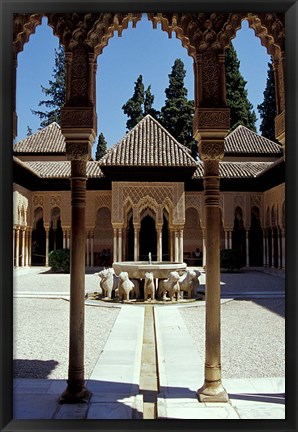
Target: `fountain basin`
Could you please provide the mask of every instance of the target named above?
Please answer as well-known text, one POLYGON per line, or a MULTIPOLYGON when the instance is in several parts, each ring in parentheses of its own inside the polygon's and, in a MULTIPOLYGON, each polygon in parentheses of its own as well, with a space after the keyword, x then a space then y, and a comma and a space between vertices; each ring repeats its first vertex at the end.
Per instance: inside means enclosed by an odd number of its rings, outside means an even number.
POLYGON ((161 262, 153 261, 149 264, 148 262, 144 261, 127 261, 125 262, 114 262, 112 266, 116 274, 119 275, 120 272, 125 271, 128 273, 129 278, 144 279, 146 272, 153 272, 154 278, 160 279, 164 279, 168 278, 170 272, 174 271, 181 272, 185 272, 187 265, 186 263, 182 263, 166 261, 161 262))

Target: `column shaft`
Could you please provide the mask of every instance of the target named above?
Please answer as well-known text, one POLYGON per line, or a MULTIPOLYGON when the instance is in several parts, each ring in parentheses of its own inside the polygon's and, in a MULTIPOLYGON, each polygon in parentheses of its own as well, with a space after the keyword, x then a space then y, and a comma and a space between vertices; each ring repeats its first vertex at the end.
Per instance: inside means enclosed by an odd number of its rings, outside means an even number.
POLYGON ((13 266, 15 266, 15 260, 16 262, 15 255, 15 244, 16 230, 14 226, 13 229, 13 266))
POLYGON ((94 234, 92 231, 91 236, 91 267, 94 267, 94 234))
POLYGON ((118 261, 121 262, 122 260, 122 228, 119 228, 118 231, 118 261))
POLYGON ((181 229, 179 233, 179 262, 183 263, 183 229, 181 229))
POLYGON ((249 267, 249 232, 250 231, 246 230, 246 267, 249 267))
POLYGON ((19 248, 20 244, 19 246, 20 238, 20 229, 18 226, 16 229, 16 248, 15 252, 16 258, 15 266, 18 267, 19 267, 19 248))
POLYGON ((178 231, 175 230, 175 262, 179 262, 179 236, 178 238, 179 234, 178 231))
POLYGON ((117 229, 114 228, 113 233, 113 262, 117 262, 118 261, 117 242, 117 229))
POLYGON ((89 233, 87 230, 86 235, 86 266, 89 267, 90 265, 90 261, 89 244, 89 233))

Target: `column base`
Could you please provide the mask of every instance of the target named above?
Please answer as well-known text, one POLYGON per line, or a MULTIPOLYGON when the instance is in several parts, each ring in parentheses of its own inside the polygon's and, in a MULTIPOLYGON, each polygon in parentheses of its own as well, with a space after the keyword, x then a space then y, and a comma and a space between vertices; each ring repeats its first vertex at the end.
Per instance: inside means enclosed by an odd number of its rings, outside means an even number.
POLYGON ((67 404, 84 403, 88 403, 92 395, 92 393, 83 385, 70 385, 68 382, 68 385, 66 389, 62 394, 59 400, 60 405, 61 404, 67 404))
POLYGON ((227 393, 223 386, 222 385, 221 381, 211 382, 209 382, 205 380, 205 382, 203 386, 199 389, 198 389, 196 393, 199 401, 204 403, 209 402, 229 402, 229 398, 227 393))

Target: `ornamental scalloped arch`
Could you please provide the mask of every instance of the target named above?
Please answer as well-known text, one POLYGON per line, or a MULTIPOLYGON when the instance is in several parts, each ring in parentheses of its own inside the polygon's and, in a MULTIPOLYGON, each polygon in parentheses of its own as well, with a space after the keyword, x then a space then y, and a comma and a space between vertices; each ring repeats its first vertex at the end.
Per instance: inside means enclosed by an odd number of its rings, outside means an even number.
POLYGON ((147 209, 148 208, 152 210, 152 211, 155 215, 155 219, 154 219, 156 223, 162 223, 162 221, 159 221, 158 218, 159 210, 159 206, 155 199, 148 195, 144 197, 138 202, 138 203, 136 207, 137 209, 137 213, 136 211, 140 222, 141 218, 141 213, 147 209))
MULTIPOLYGON (((260 38, 262 45, 266 47, 268 53, 274 57, 276 51, 284 51, 285 37, 284 21, 283 14, 273 13, 210 13, 201 13, 171 13, 167 14, 161 13, 147 13, 148 20, 152 22, 154 30, 160 22, 161 29, 167 33, 170 39, 173 31, 191 56, 195 58, 196 54, 203 51, 210 45, 215 49, 221 50, 227 48, 241 26, 241 22, 246 18, 250 27, 254 29, 256 36, 260 38)), ((17 53, 23 50, 24 45, 35 31, 36 27, 40 25, 44 16, 48 18, 48 24, 53 30, 54 35, 58 37, 61 45, 65 47, 66 51, 70 50, 79 43, 87 43, 97 56, 102 53, 104 47, 108 45, 109 39, 114 36, 115 31, 121 37, 123 30, 128 28, 128 24, 132 21, 133 29, 142 18, 142 13, 102 13, 98 14, 90 13, 68 13, 64 14, 54 13, 46 13, 42 14, 14 14, 13 27, 13 39, 15 52, 17 53)))

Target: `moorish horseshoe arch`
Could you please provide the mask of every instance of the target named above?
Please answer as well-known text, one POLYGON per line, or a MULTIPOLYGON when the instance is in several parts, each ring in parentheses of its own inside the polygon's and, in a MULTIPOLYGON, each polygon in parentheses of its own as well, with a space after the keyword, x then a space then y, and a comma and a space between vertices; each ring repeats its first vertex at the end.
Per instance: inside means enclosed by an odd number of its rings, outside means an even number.
MULTIPOLYGON (((197 392, 200 401, 228 401, 228 396, 221 383, 220 340, 220 289, 219 242, 220 238, 219 209, 219 163, 224 155, 224 138, 229 129, 229 110, 226 106, 224 60, 225 52, 243 19, 247 19, 249 24, 273 58, 277 106, 277 114, 275 122, 275 135, 285 149, 284 72, 284 16, 280 14, 224 13, 186 13, 172 14, 154 13, 147 16, 156 28, 158 21, 170 37, 173 31, 194 59, 195 97, 194 136, 198 143, 200 157, 204 165, 204 190, 206 253, 206 284, 212 303, 206 298, 206 331, 205 380, 203 385, 197 392)), ((126 13, 122 14, 111 13, 95 14, 14 14, 14 84, 16 80, 17 54, 21 51, 43 16, 48 17, 48 24, 65 48, 67 68, 66 102, 61 112, 62 132, 65 136, 67 158, 71 163, 72 220, 76 220, 76 224, 71 227, 72 245, 71 281, 84 280, 85 266, 85 216, 86 194, 86 163, 91 154, 91 146, 96 136, 97 120, 95 109, 96 96, 95 89, 96 59, 116 30, 119 36, 132 20, 134 28, 141 18, 141 14, 126 13)), ((84 283, 77 287, 71 282, 71 297, 72 311, 70 318, 71 343, 70 348, 68 384, 61 401, 78 402, 88 399, 91 395, 85 386, 84 375, 84 283)), ((13 104, 14 138, 16 135, 17 119, 14 87, 13 104)), ((115 224, 115 230, 122 230, 122 226, 115 224)))

